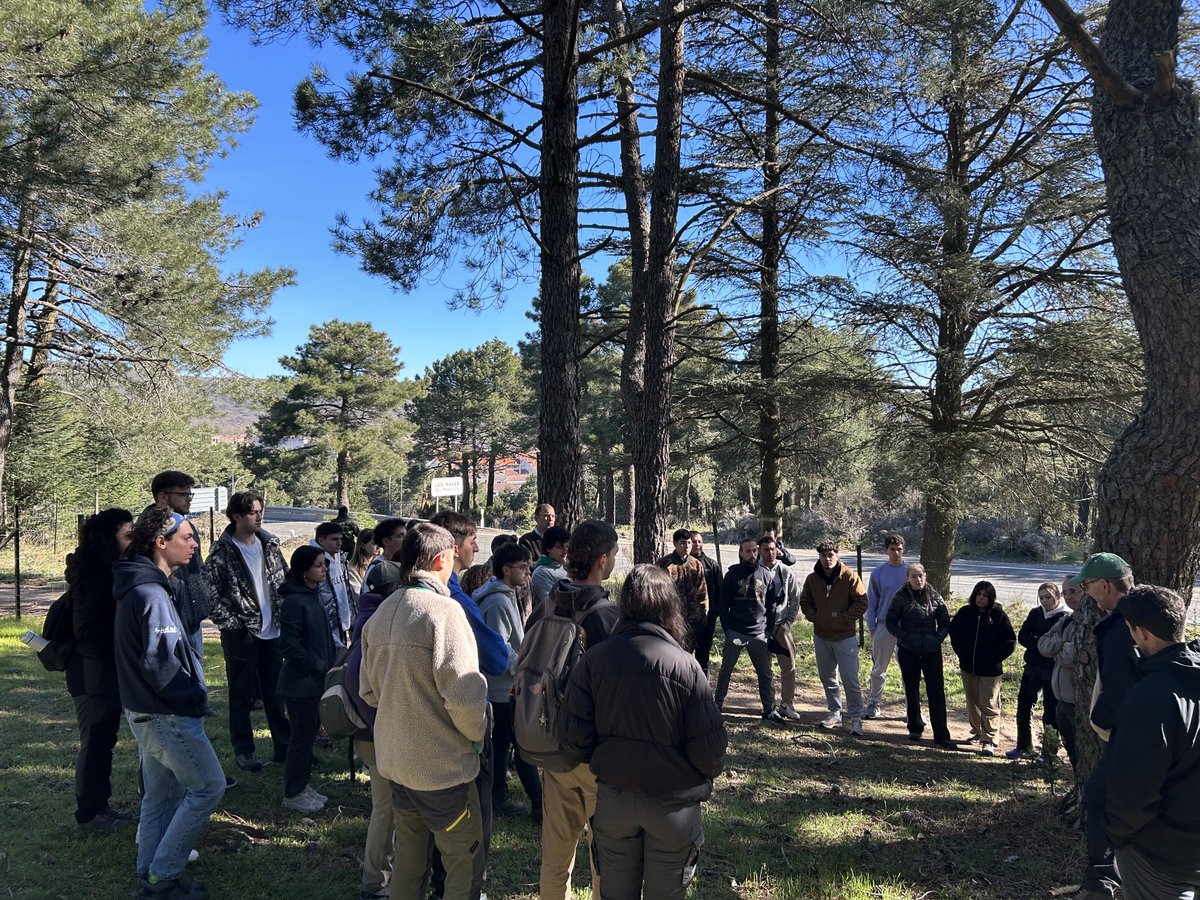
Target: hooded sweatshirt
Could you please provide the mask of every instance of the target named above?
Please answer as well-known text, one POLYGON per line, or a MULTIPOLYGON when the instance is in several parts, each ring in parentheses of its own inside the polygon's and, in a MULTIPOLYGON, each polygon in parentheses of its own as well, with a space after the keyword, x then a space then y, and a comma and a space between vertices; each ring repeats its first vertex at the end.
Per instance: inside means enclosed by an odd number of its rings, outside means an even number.
POLYGON ((207 690, 200 661, 188 640, 167 576, 148 557, 138 556, 130 560, 117 561, 113 568, 116 614, 114 630, 114 646, 118 685, 123 707, 130 712, 203 718, 207 711, 207 690))
POLYGON ((1139 661, 1142 679, 1129 689, 1121 714, 1121 727, 1115 731, 1106 753, 1103 769, 1106 785, 1106 831, 1114 848, 1134 846, 1160 874, 1190 885, 1200 884, 1200 656, 1195 647, 1177 643, 1139 661))
POLYGON ((819 560, 813 572, 808 575, 801 590, 800 605, 805 617, 813 622, 815 636, 827 641, 838 641, 854 637, 857 620, 865 614, 867 607, 867 593, 857 573, 845 566, 839 561, 831 572, 827 572, 819 560))
POLYGON ((568 577, 565 569, 561 563, 544 554, 538 558, 530 583, 534 608, 545 602, 550 592, 558 582, 568 577))
POLYGON ((585 647, 591 647, 607 638, 612 632, 620 618, 619 609, 609 598, 606 590, 600 585, 574 583, 569 580, 563 580, 556 585, 546 603, 534 609, 531 613, 525 627, 526 632, 530 631, 535 623, 545 614, 547 607, 552 606, 559 615, 575 618, 583 629, 585 638, 585 647))
POLYGON ((729 568, 724 578, 720 592, 722 605, 721 614, 722 627, 727 634, 732 633, 751 638, 764 638, 767 618, 765 604, 767 571, 755 562, 739 562, 729 568))
POLYGON ((520 647, 524 637, 524 627, 515 589, 493 576, 472 595, 472 599, 477 603, 486 624, 503 638, 511 649, 508 666, 503 673, 491 674, 485 673, 488 684, 488 700, 493 703, 509 703, 520 647))

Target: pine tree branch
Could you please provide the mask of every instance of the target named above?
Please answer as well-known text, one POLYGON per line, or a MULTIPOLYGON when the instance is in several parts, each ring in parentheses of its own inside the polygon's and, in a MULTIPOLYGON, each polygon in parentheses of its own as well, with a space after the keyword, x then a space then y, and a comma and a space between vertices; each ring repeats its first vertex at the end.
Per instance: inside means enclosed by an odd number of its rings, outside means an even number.
POLYGON ((1082 21, 1065 0, 1040 0, 1042 5, 1054 20, 1060 31, 1096 84, 1118 108, 1131 109, 1141 106, 1145 101, 1145 95, 1126 81, 1122 75, 1108 59, 1085 28, 1082 21))

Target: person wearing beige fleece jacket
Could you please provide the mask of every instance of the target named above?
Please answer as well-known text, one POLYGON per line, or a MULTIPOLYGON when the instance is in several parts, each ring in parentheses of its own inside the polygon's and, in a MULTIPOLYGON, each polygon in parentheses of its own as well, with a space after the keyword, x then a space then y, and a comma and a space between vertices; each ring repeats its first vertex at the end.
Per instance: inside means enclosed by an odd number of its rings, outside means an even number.
POLYGON ((480 895, 485 864, 478 792, 474 780, 479 770, 479 751, 486 727, 487 684, 479 669, 477 644, 462 609, 450 596, 447 583, 452 572, 454 543, 449 531, 423 522, 408 532, 401 547, 402 586, 383 602, 363 629, 360 695, 378 710, 375 731, 378 770, 393 784, 393 809, 396 833, 393 897, 424 897, 429 838, 432 834, 447 869, 444 900, 472 900, 480 895))

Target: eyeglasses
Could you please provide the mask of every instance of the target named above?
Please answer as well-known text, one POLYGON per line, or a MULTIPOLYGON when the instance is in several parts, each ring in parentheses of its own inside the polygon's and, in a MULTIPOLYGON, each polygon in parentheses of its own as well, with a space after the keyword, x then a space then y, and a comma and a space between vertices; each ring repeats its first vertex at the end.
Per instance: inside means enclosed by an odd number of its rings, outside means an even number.
POLYGON ((1093 578, 1091 579, 1086 579, 1080 582, 1078 586, 1083 590, 1087 591, 1090 584, 1105 580, 1100 578, 1093 578))
POLYGON ((194 492, 188 491, 168 491, 167 493, 168 495, 179 496, 184 497, 188 499, 193 499, 195 495, 194 492))

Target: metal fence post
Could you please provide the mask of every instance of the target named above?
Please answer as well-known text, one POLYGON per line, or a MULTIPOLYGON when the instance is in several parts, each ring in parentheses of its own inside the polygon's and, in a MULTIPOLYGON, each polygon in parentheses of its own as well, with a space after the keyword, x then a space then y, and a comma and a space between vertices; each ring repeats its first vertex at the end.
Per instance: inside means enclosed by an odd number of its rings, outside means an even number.
MULTIPOLYGON (((861 617, 858 622, 858 630, 859 648, 865 647, 865 629, 864 627, 865 617, 861 617)), ((862 546, 859 542, 856 547, 857 572, 861 582, 863 569, 862 562, 862 546)))
POLYGON ((17 619, 21 620, 22 614, 21 581, 21 537, 20 508, 19 504, 14 504, 14 566, 15 588, 15 610, 17 619))

